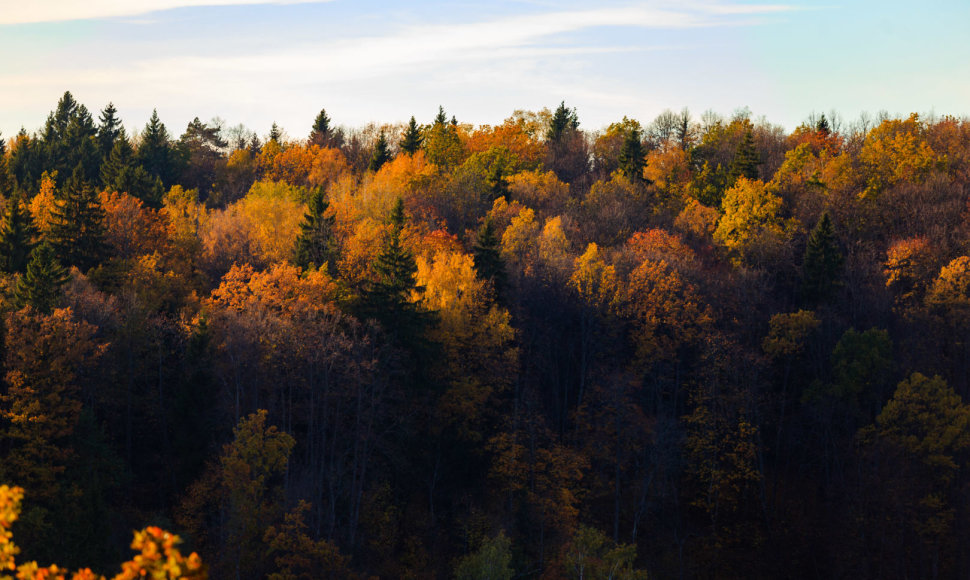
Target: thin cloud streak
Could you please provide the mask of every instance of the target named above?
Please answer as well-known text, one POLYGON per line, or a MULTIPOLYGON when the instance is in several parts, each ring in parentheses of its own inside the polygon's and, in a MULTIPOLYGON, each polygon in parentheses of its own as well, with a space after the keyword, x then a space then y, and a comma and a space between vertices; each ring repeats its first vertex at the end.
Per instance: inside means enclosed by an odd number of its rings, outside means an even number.
POLYGON ((328 2, 333 0, 26 0, 0 0, 0 25, 33 24, 38 23, 129 17, 179 8, 197 7, 272 4, 295 4, 328 2))

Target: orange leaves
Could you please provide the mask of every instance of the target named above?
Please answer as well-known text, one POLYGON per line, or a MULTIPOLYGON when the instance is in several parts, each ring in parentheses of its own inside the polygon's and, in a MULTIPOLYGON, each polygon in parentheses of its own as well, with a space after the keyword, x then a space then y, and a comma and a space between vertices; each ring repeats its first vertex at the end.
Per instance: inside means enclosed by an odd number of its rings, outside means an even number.
POLYGON ((925 141, 925 125, 914 112, 907 120, 886 120, 870 132, 859 155, 859 159, 865 167, 868 175, 867 187, 861 196, 871 197, 880 193, 885 189, 901 181, 915 182, 923 178, 935 167, 943 162, 925 141))
POLYGON ((166 222, 163 216, 153 210, 145 208, 140 200, 125 193, 104 191, 100 195, 100 201, 105 213, 105 221, 106 227, 105 240, 120 257, 127 258, 164 251, 172 225, 166 222))
MULTIPOLYGON (((114 576, 113 580, 131 580, 149 578, 156 580, 177 579, 204 580, 208 575, 198 555, 194 553, 185 558, 176 547, 182 542, 179 537, 156 527, 149 527, 135 533, 131 548, 141 553, 122 565, 122 572, 114 576)), ((16 566, 14 558, 21 550, 13 543, 10 528, 20 514, 23 488, 1 485, 0 490, 0 572, 7 570, 17 570, 16 578, 22 580, 67 579, 68 571, 55 565, 40 567, 35 561, 16 566)), ((81 569, 69 577, 73 580, 105 580, 103 576, 96 575, 89 569, 81 569)), ((0 580, 12 580, 11 576, 0 576, 0 580)))
POLYGON ((493 127, 488 125, 482 126, 470 134, 465 141, 465 146, 469 154, 480 153, 495 147, 503 147, 510 151, 517 161, 519 166, 525 168, 538 168, 544 154, 543 143, 534 138, 529 132, 529 128, 523 119, 509 118, 501 125, 493 127))

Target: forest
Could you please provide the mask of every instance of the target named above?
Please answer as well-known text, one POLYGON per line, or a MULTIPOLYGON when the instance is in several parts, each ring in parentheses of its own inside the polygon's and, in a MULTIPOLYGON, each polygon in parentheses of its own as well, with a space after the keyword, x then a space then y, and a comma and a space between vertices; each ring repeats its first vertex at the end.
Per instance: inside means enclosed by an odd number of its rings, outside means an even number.
MULTIPOLYGON (((267 135, 196 118, 177 137, 156 114, 130 136, 110 103, 96 115, 67 92, 38 131, 0 141, 0 486, 0 515, 0 575, 20 564, 19 578, 111 575, 135 551, 168 567, 158 577, 296 580, 318 578, 598 579, 967 578, 970 572, 970 120, 946 116, 812 115, 791 133, 742 108, 729 117, 668 110, 649 122, 624 118, 600 130, 587 129, 566 102, 542 111, 516 111, 499 126, 464 124, 441 108, 421 122, 341 127, 322 109, 307 136, 290 137, 275 123, 267 135)), ((142 577, 130 562, 118 578, 142 577)))

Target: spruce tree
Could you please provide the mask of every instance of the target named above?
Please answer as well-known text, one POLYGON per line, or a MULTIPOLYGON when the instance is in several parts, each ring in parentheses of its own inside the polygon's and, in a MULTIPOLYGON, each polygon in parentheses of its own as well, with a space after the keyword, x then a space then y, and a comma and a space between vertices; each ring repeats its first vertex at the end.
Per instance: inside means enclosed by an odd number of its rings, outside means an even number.
POLYGON ((479 230, 476 242, 473 251, 474 265, 477 278, 491 282, 495 293, 496 300, 501 300, 505 289, 507 277, 504 261, 501 256, 501 242, 495 230, 492 218, 488 216, 479 230))
POLYGON ((323 147, 329 146, 332 135, 332 131, 330 125, 331 120, 327 115, 325 109, 321 109, 314 122, 308 139, 310 144, 317 145, 323 147))
POLYGON ((38 233, 33 223, 31 215, 19 197, 15 196, 8 200, 3 222, 0 226, 0 270, 8 274, 25 272, 32 252, 35 246, 33 241, 38 233))
POLYGON ((122 128, 102 164, 100 172, 101 182, 104 187, 108 189, 117 189, 114 185, 118 178, 126 168, 134 162, 135 152, 122 128))
POLYGON ((411 155, 415 154, 421 147, 423 139, 420 128, 417 124, 414 116, 411 116, 408 126, 399 144, 399 148, 401 151, 411 155))
POLYGON ((361 310, 364 317, 377 320, 388 334, 396 338, 400 345, 415 348, 424 343, 423 334, 425 329, 432 320, 430 314, 421 310, 411 299, 412 292, 424 290, 416 284, 417 265, 413 254, 405 246, 402 237, 406 220, 402 198, 398 198, 389 218, 390 230, 383 239, 381 249, 372 266, 374 277, 363 289, 361 299, 361 310))
POLYGON ((375 145, 375 146, 368 168, 371 171, 378 171, 386 162, 390 161, 392 157, 388 147, 387 139, 384 132, 382 130, 375 145))
POLYGON ((282 137, 282 131, 278 126, 276 122, 273 122, 270 132, 268 136, 268 141, 275 141, 279 144, 282 137))
POLYGON ((31 254, 25 273, 18 281, 15 291, 15 301, 19 307, 30 306, 39 311, 48 314, 58 305, 62 292, 62 287, 68 279, 67 271, 58 262, 53 247, 46 241, 35 248, 31 254))
POLYGON ((97 135, 97 141, 102 159, 106 159, 110 155, 116 140, 119 136, 123 136, 124 132, 120 121, 116 115, 117 111, 113 103, 109 103, 102 111, 99 117, 99 123, 97 135))
POLYGON ((553 115, 546 133, 546 140, 556 143, 560 142, 565 134, 571 130, 578 130, 579 123, 577 114, 575 109, 570 109, 566 107, 563 101, 557 108, 553 115))
POLYGON ((448 122, 446 113, 443 108, 443 106, 439 105, 439 110, 434 120, 434 125, 443 125, 448 122))
POLYGON ((10 198, 15 188, 14 176, 10 169, 6 154, 6 143, 2 136, 2 132, 0 132, 0 196, 6 198, 10 198))
POLYGON ((325 215, 329 205, 326 200, 322 189, 316 189, 309 201, 308 210, 300 227, 300 233, 297 239, 294 254, 294 264, 305 270, 313 266, 320 267, 326 267, 330 274, 334 275, 337 258, 337 243, 334 231, 335 217, 325 215))
POLYGON ((52 220, 50 228, 50 239, 55 250, 62 263, 67 266, 77 266, 80 270, 85 271, 99 264, 105 255, 105 215, 95 190, 83 179, 83 170, 79 164, 63 188, 52 214, 52 220))
POLYGON ((823 112, 820 117, 816 123, 815 127, 815 131, 825 136, 829 135, 831 131, 830 125, 823 112))
POLYGON ((732 186, 740 177, 751 179, 758 179, 758 167, 761 163, 759 156, 754 144, 752 129, 748 128, 745 132, 739 144, 738 148, 729 168, 729 182, 732 186))
POLYGON ((805 300, 811 303, 821 302, 831 297, 836 289, 841 286, 841 277, 844 260, 830 217, 827 212, 822 215, 808 240, 803 261, 802 295, 805 300))
POLYGON ((114 191, 126 193, 143 201, 147 206, 156 208, 160 207, 163 194, 163 187, 159 178, 151 176, 143 167, 135 164, 135 153, 123 129, 121 129, 110 154, 101 167, 101 182, 104 188, 114 191))
POLYGON ((619 158, 619 170, 629 179, 634 182, 639 182, 644 180, 643 173, 645 153, 641 138, 640 130, 635 125, 627 133, 620 151, 619 158))
POLYGON ((165 126, 158 117, 157 110, 153 110, 153 113, 143 132, 137 152, 137 162, 151 177, 158 177, 161 181, 164 188, 173 184, 176 171, 176 158, 172 143, 171 138, 165 126))

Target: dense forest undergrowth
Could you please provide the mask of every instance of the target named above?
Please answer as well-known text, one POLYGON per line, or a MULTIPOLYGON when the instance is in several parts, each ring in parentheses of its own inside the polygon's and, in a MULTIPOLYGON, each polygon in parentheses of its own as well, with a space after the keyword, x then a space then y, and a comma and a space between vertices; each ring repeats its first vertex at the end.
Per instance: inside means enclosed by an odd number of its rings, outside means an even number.
POLYGON ((742 110, 731 118, 667 111, 647 125, 626 118, 598 132, 584 131, 574 109, 515 113, 501 125, 473 127, 439 111, 430 122, 343 129, 321 111, 307 139, 288 138, 274 125, 268 137, 196 119, 176 139, 155 114, 137 135, 127 136, 112 104, 95 117, 66 92, 40 132, 0 141, 0 322, 0 483, 24 487, 23 511, 12 530, 24 560, 108 573, 129 557, 131 530, 154 524, 180 535, 183 551, 198 551, 212 578, 967 578, 970 570, 970 250, 970 121, 953 118, 862 118, 850 127, 822 114, 789 133, 742 110))

